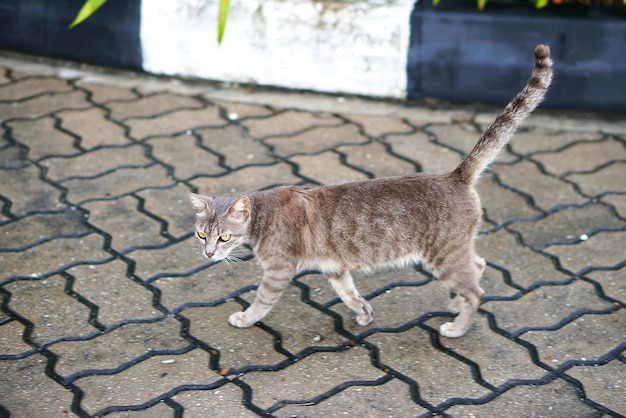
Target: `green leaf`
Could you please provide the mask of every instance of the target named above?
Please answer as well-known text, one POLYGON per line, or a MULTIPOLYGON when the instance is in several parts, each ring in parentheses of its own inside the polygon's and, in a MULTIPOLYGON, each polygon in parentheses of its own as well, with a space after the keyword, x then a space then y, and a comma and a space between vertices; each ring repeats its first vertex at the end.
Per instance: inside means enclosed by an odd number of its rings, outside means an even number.
POLYGON ((85 20, 89 17, 108 0, 86 0, 86 1, 73 21, 69 26, 70 29, 74 27, 85 20))
POLYGON ((221 44, 225 29, 226 22, 228 14, 229 8, 229 0, 220 0, 219 6, 218 19, 218 31, 217 38, 218 44, 221 44))
POLYGON ((487 1, 488 0, 477 0, 477 4, 478 10, 483 11, 486 5, 487 1))
MULTIPOLYGON (((433 0, 432 2, 433 6, 437 6, 439 4, 440 0, 433 0)), ((626 3, 626 0, 624 0, 625 1, 626 3)))
POLYGON ((535 0, 535 6, 538 10, 539 9, 546 7, 549 3, 549 0, 535 0))

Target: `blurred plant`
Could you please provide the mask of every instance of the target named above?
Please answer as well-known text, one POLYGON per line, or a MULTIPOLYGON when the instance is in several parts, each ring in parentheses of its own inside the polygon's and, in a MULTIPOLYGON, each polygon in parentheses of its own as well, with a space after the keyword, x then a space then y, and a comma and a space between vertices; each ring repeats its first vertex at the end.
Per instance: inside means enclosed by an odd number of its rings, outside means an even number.
MULTIPOLYGON (((82 7, 76 16, 74 20, 69 26, 70 29, 81 23, 88 18, 100 8, 108 0, 86 0, 82 7)), ((218 44, 221 44, 223 37, 229 9, 229 0, 219 0, 217 36, 218 44)))

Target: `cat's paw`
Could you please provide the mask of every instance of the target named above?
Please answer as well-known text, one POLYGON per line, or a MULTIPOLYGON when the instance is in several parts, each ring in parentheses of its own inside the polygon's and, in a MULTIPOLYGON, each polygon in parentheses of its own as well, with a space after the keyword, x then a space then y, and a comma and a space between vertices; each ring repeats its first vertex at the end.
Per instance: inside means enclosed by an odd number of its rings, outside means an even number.
POLYGON ((462 336, 466 333, 467 329, 457 329, 457 328, 453 322, 448 322, 441 325, 439 330, 440 334, 441 335, 448 338, 457 338, 462 336))
POLYGON ((357 315, 356 320, 359 325, 363 326, 367 325, 372 322, 373 318, 373 309, 369 303, 365 299, 361 298, 361 305, 363 312, 357 315))
POLYGON ((247 328, 254 324, 258 321, 250 321, 247 317, 245 311, 241 311, 233 313, 229 317, 229 323, 233 326, 239 328, 247 328))

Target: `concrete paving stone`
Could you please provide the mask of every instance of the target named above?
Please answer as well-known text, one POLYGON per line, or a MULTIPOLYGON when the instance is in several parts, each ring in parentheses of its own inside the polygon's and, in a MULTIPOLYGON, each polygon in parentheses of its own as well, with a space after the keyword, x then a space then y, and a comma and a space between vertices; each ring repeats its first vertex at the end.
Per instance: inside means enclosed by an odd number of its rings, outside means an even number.
POLYGON ((26 358, 15 360, 0 360, 0 370, 4 370, 0 375, 0 392, 2 396, 2 405, 11 412, 13 417, 36 417, 40 416, 57 417, 79 417, 70 411, 73 395, 71 391, 47 377, 45 371, 47 360, 43 355, 34 354, 26 358))
POLYGON ((248 118, 265 117, 274 114, 274 112, 268 105, 255 105, 238 102, 220 100, 216 100, 210 97, 211 102, 224 109, 231 120, 239 120, 248 118))
POLYGON ((547 172, 557 175, 561 175, 571 172, 586 172, 593 170, 609 161, 626 158, 626 148, 623 143, 613 138, 610 138, 604 141, 598 141, 578 143, 559 152, 534 155, 533 159, 539 161, 543 165, 547 172))
MULTIPOLYGON (((486 316, 478 315, 473 326, 463 338, 450 339, 446 338, 440 338, 441 344, 445 347, 476 363, 479 367, 482 379, 496 387, 500 387, 509 381, 522 380, 537 380, 543 378, 547 372, 532 362, 529 351, 524 347, 492 331, 489 327, 486 316)), ((436 329, 445 321, 441 318, 435 318, 426 323, 436 329)))
POLYGON ((621 161, 607 166, 595 172, 586 174, 573 174, 565 176, 569 180, 575 182, 586 195, 595 196, 609 192, 626 193, 626 181, 623 180, 626 178, 626 162, 621 161))
POLYGON ((601 201, 611 204, 621 218, 626 218, 626 194, 622 195, 604 195, 601 199, 601 201))
POLYGON ((22 167, 27 163, 26 160, 27 150, 17 145, 10 145, 1 149, 0 150, 0 167, 3 169, 18 169, 22 167))
POLYGON ((626 266, 618 270, 603 270, 595 271, 587 275, 589 277, 601 285, 603 290, 607 296, 618 300, 626 305, 626 266))
POLYGON ((8 320, 7 322, 1 321, 3 322, 0 326, 0 358, 3 356, 18 356, 28 352, 29 351, 34 349, 24 341, 23 338, 25 326, 16 320, 8 320))
POLYGON ((117 374, 88 376, 77 379, 74 383, 85 392, 81 405, 90 415, 96 415, 105 408, 116 405, 134 406, 141 405, 178 387, 199 383, 210 384, 220 379, 220 375, 208 368, 209 354, 198 348, 181 355, 157 355, 139 363, 117 374), (173 358, 174 362, 170 362, 173 358))
POLYGON ((37 214, 0 226, 0 249, 18 249, 25 246, 32 245, 38 241, 46 239, 51 239, 57 235, 76 236, 87 233, 91 230, 84 224, 84 216, 80 213, 76 211, 65 211, 60 213, 46 214, 37 214))
MULTIPOLYGON (((335 332, 332 317, 301 301, 301 294, 299 289, 294 286, 288 286, 270 312, 261 322, 281 334, 281 342, 284 348, 293 354, 299 353, 311 346, 326 347, 335 347, 347 342, 346 338, 335 332)), ((251 304, 256 292, 250 291, 241 296, 251 304)), ((245 330, 239 330, 233 338, 246 339, 245 330)), ((229 314, 243 310, 242 308, 229 311, 229 314)), ((227 322, 228 315, 221 320, 227 322)), ((263 350, 270 350, 269 345, 263 350)))
POLYGON ((229 383, 214 390, 208 391, 183 391, 171 398, 180 404, 184 407, 184 418, 233 417, 251 418, 259 416, 250 410, 244 407, 242 403, 243 393, 239 387, 232 383, 229 383))
POLYGON ((46 177, 51 180, 61 182, 69 178, 86 178, 101 175, 118 167, 143 167, 153 162, 145 157, 145 149, 140 145, 131 145, 133 146, 118 148, 102 148, 79 155, 75 156, 70 159, 63 157, 50 158, 43 161, 42 166, 47 167, 46 177))
POLYGON ((576 366, 568 370, 567 374, 577 379, 584 385, 586 397, 591 400, 619 413, 626 413, 626 364, 618 360, 614 360, 606 364, 598 366, 576 366))
POLYGON ((7 74, 8 68, 4 66, 0 66, 0 84, 2 84, 9 83, 11 80, 8 76, 7 74))
POLYGON ((91 234, 81 238, 60 238, 52 240, 20 252, 3 253, 0 257, 3 265, 2 279, 14 276, 36 278, 74 263, 87 263, 92 264, 103 261, 112 256, 103 250, 104 238, 97 234, 91 234), (63 257, 58 256, 63 253, 63 257))
POLYGON ((3 286, 12 294, 8 304, 11 309, 29 320, 35 326, 29 339, 38 344, 43 344, 64 337, 73 337, 88 336, 98 330, 88 323, 89 315, 89 308, 65 293, 66 280, 58 274, 43 280, 36 280, 16 281, 3 286))
POLYGON ((66 206, 59 200, 60 190, 40 180, 40 169, 33 165, 29 165, 19 170, 0 170, 0 194, 11 201, 10 211, 15 215, 20 216, 30 212, 62 209, 66 206))
POLYGON ((241 310, 241 306, 233 301, 214 307, 195 307, 184 310, 180 315, 190 320, 189 333, 192 337, 199 339, 214 349, 219 351, 219 365, 224 373, 233 369, 239 369, 251 366, 269 367, 280 363, 286 360, 286 356, 273 349, 274 336, 255 326, 244 329, 235 329, 228 322, 228 316, 234 312, 241 310))
POLYGON ((187 193, 189 189, 181 184, 179 184, 174 187, 163 189, 146 189, 136 194, 144 200, 144 209, 166 221, 168 233, 176 237, 180 237, 188 233, 193 229, 195 218, 193 211, 190 211, 190 204, 187 193))
POLYGON ((198 243, 196 238, 192 236, 185 240, 163 248, 153 249, 144 249, 134 250, 126 255, 136 262, 135 274, 145 281, 155 275, 160 274, 164 275, 185 273, 194 269, 209 261, 202 257, 198 243))
POLYGON ((77 80, 76 85, 88 90, 91 94, 91 100, 97 103, 102 104, 112 101, 136 100, 138 97, 131 89, 103 84, 98 84, 81 80, 77 80))
POLYGON ((512 417, 538 417, 551 418, 574 417, 592 417, 595 411, 584 403, 579 397, 578 393, 574 387, 563 380, 558 379, 543 385, 532 384, 515 386, 489 402, 478 405, 456 405, 444 411, 451 416, 462 418, 491 417, 500 417, 503 412, 512 417))
POLYGON ((498 326, 510 333, 514 333, 524 328, 538 328, 555 326, 561 321, 578 312, 590 310, 609 310, 615 306, 611 303, 600 298, 591 284, 581 281, 577 281, 566 286, 542 286, 524 295, 519 299, 508 301, 488 301, 482 304, 482 308, 494 315, 498 326))
POLYGON ((536 127, 516 131, 509 144, 510 148, 515 152, 526 155, 538 153, 542 156, 552 152, 560 150, 571 144, 581 142, 598 142, 604 139, 604 135, 592 132, 582 132, 578 131, 570 132, 558 130, 552 130, 536 127))
POLYGON ((273 414, 280 417, 343 417, 347 416, 378 417, 416 417, 428 413, 426 409, 415 403, 411 398, 408 385, 398 379, 393 379, 383 385, 374 387, 370 386, 351 386, 336 394, 314 405, 287 405, 273 414))
POLYGON ((132 247, 164 244, 168 240, 160 234, 161 226, 157 221, 137 211, 139 203, 137 199, 131 196, 126 196, 120 199, 103 201, 92 201, 81 206, 89 211, 89 223, 111 235, 111 247, 120 252, 128 251, 132 247))
POLYGON ((429 108, 422 105, 417 105, 415 106, 408 106, 400 112, 408 121, 415 125, 422 126, 428 124, 441 124, 457 122, 469 122, 474 116, 474 111, 469 108, 464 108, 461 106, 444 109, 433 108, 429 108))
POLYGON ((217 107, 212 106, 207 108, 175 110, 160 117, 140 118, 132 118, 124 121, 124 125, 129 127, 131 137, 139 140, 153 136, 161 136, 177 134, 186 132, 186 131, 209 127, 218 127, 226 125, 227 121, 221 118, 217 107))
POLYGON ((274 185, 287 185, 302 182, 301 178, 294 176, 292 167, 285 163, 278 163, 268 166, 254 166, 241 169, 222 177, 206 177, 193 179, 190 183, 197 188, 199 193, 204 195, 215 196, 234 193, 240 193, 257 190, 274 185))
POLYGON ((71 136, 59 130, 55 129, 56 120, 50 117, 46 117, 35 120, 20 120, 11 122, 6 124, 12 129, 11 136, 19 143, 28 147, 28 152, 26 157, 31 160, 38 160, 43 157, 50 155, 62 155, 67 156, 75 154, 80 151, 73 146, 75 139, 71 136))
POLYGON ((351 124, 343 124, 334 126, 316 126, 303 132, 295 134, 291 136, 285 136, 270 138, 263 141, 267 145, 271 146, 276 154, 285 157, 302 154, 313 154, 334 148, 340 145, 348 144, 361 145, 366 143, 370 140, 358 132, 358 126, 351 124))
POLYGON ((585 203, 587 199, 576 192, 574 187, 560 180, 541 173, 537 166, 527 161, 521 161, 514 164, 506 165, 497 165, 491 166, 491 170, 497 174, 503 184, 512 187, 533 197, 536 205, 546 211, 558 206, 569 204, 580 204, 585 203))
POLYGON ((511 229, 521 233, 525 243, 536 248, 543 248, 551 243, 575 243, 583 235, 599 229, 618 229, 624 226, 625 222, 614 216, 606 206, 599 204, 594 204, 580 208, 572 207, 553 213, 542 219, 532 222, 516 222, 510 225, 511 229))
POLYGON ((153 166, 141 168, 122 168, 100 177, 89 179, 72 179, 64 182, 63 186, 69 190, 67 200, 76 204, 87 200, 112 198, 120 196, 143 189, 153 187, 167 187, 173 185, 174 181, 170 179, 165 168, 154 164, 153 166))
MULTIPOLYGON (((553 111, 540 109, 536 111, 521 125, 522 129, 527 128, 540 128, 549 131, 566 133, 569 131, 581 133, 596 133, 621 134, 626 133, 626 122, 623 118, 619 116, 612 118, 608 115, 602 118, 598 118, 594 115, 577 112, 569 114, 560 114, 553 111)), ((496 115, 496 111, 479 111, 474 119, 476 123, 485 127, 491 123, 496 115)))
MULTIPOLYGON (((162 277, 151 283, 161 291, 160 303, 171 311, 189 303, 210 303, 225 297, 243 287, 260 283, 263 273, 262 268, 253 260, 240 263, 236 263, 230 267, 222 262, 188 276, 178 277, 162 277)), ((198 258, 194 265, 200 264, 202 260, 198 250, 198 258)), ((227 317, 223 320, 227 322, 227 317)))
POLYGON ((80 146, 85 149, 91 149, 98 146, 105 146, 128 145, 131 141, 125 136, 125 132, 123 127, 107 119, 106 115, 104 110, 97 108, 90 108, 90 109, 75 111, 63 111, 56 114, 61 120, 61 127, 71 132, 80 137, 80 146))
POLYGON ((546 248, 545 252, 552 254, 558 257, 561 264, 564 268, 577 274, 579 274, 585 269, 590 266, 614 267, 624 261, 624 252, 616 250, 624 247, 626 240, 626 231, 620 231, 618 232, 603 232, 592 236, 587 240, 578 242, 574 245, 553 245, 546 248))
POLYGON ((380 352, 380 363, 392 368, 416 381, 418 385, 420 397, 435 406, 440 404, 451 398, 459 398, 478 399, 491 393, 491 391, 475 382, 470 371, 470 366, 436 349, 432 345, 428 332, 419 328, 415 327, 399 333, 378 333, 368 337, 367 341, 377 346, 380 352))
POLYGON ((275 136, 290 136, 311 128, 320 126, 338 126, 344 123, 341 119, 327 113, 316 113, 288 110, 269 117, 244 120, 240 123, 247 128, 252 137, 259 139, 275 136))
MULTIPOLYGON (((535 218, 542 213, 531 207, 525 198, 521 195, 498 185, 491 173, 484 173, 480 178, 477 184, 477 189, 483 209, 490 220, 499 224, 516 219, 524 219, 535 218)), ((482 229, 488 229, 493 226, 483 222, 482 229)))
POLYGON ((344 116, 361 127, 365 134, 371 137, 379 137, 390 134, 407 133, 413 133, 416 129, 409 125, 399 118, 395 117, 352 114, 348 114, 344 116))
POLYGON ((357 146, 341 146, 335 149, 346 156, 348 164, 355 166, 367 171, 376 177, 384 177, 404 175, 415 172, 415 165, 387 153, 385 147, 376 141, 369 144, 357 146))
POLYGON ((73 91, 66 93, 53 93, 35 97, 19 103, 0 103, 0 119, 5 121, 16 118, 36 118, 66 109, 85 109, 93 106, 86 99, 86 94, 81 91, 73 91))
POLYGON ((20 80, 0 87, 0 101, 19 101, 38 95, 68 92, 72 90, 72 87, 65 81, 54 78, 48 78, 35 77, 31 78, 20 80))
POLYGON ((626 333, 626 309, 620 309, 610 314, 586 314, 557 330, 551 331, 529 331, 523 334, 519 338, 533 344, 537 349, 540 360, 550 367, 557 368, 569 361, 597 361, 612 350, 624 343, 623 338, 626 333))
POLYGON ((167 418, 174 417, 175 413, 173 409, 164 402, 160 401, 149 407, 145 409, 135 410, 119 410, 111 414, 107 414, 107 417, 116 418, 167 418))
MULTIPOLYGON (((412 267, 403 268, 367 274, 352 271, 351 274, 354 279, 354 283, 360 294, 366 295, 379 289, 394 284, 401 284, 423 283, 428 281, 428 277, 416 272, 412 267)), ((326 304, 338 297, 326 278, 322 274, 314 272, 310 272, 299 277, 298 281, 307 285, 310 289, 310 299, 321 304, 326 304)), ((343 303, 339 302, 339 305, 343 303)), ((415 288, 420 289, 421 287, 415 288)))
POLYGON ((510 297, 515 295, 520 291, 509 284, 505 281, 505 275, 500 271, 494 268, 487 266, 480 280, 480 285, 486 293, 486 297, 510 297))
POLYGON ((452 171, 462 160, 461 155, 446 148, 433 143, 425 132, 421 131, 413 134, 405 135, 389 135, 383 140, 391 146, 393 152, 418 163, 424 172, 437 173, 446 173, 452 171))
POLYGON ((153 319, 164 315, 152 306, 153 293, 144 287, 136 283, 126 276, 128 265, 120 260, 114 260, 108 263, 97 265, 80 265, 66 271, 75 277, 72 289, 79 294, 98 306, 97 320, 108 327, 127 320, 140 320, 153 319))
POLYGON ((195 109, 204 107, 203 103, 192 97, 165 93, 159 93, 134 100, 117 101, 109 103, 105 106, 112 111, 110 114, 113 119, 120 120, 124 120, 130 118, 144 117, 153 116, 176 110, 185 109, 195 109))
POLYGON ((369 350, 357 346, 341 352, 330 352, 314 353, 286 368, 276 372, 249 372, 240 379, 252 387, 252 403, 264 409, 271 407, 281 400, 289 400, 306 402, 329 391, 345 382, 354 381, 373 381, 382 377, 384 373, 371 365, 369 350), (324 364, 324 369, 319 368, 319 364, 324 364), (315 384, 310 383, 314 380, 315 384))
POLYGON ((290 158, 290 161, 298 165, 298 173, 318 183, 327 185, 340 184, 353 181, 364 180, 368 178, 366 174, 343 165, 338 154, 331 151, 327 151, 321 154, 311 156, 303 155, 290 158))
POLYGON ((194 132, 202 137, 202 145, 219 154, 225 157, 225 164, 234 169, 253 164, 266 164, 273 163, 277 160, 270 153, 268 148, 259 141, 251 137, 245 129, 236 125, 229 125, 222 128, 205 129, 197 130, 194 132))
POLYGON ((188 179, 195 176, 202 175, 211 175, 226 174, 227 170, 219 165, 219 160, 217 156, 203 149, 196 146, 196 137, 185 134, 181 134, 173 137, 155 137, 145 142, 151 146, 153 157, 166 164, 174 169, 173 175, 180 179, 188 179), (194 156, 190 160, 189 156, 194 156))
MULTIPOLYGON (((457 124, 435 125, 428 126, 425 131, 435 136, 436 142, 443 145, 450 147, 461 152, 463 157, 471 151, 478 140, 481 134, 474 125, 467 123, 455 123, 457 124)), ((505 152, 501 152, 495 161, 498 162, 507 162, 515 160, 515 157, 505 152)), ((450 167, 450 171, 455 167, 450 167)))
POLYGON ((342 302, 332 306, 332 310, 342 315, 345 329, 356 335, 372 329, 387 329, 399 327, 405 324, 431 312, 441 312, 447 310, 447 306, 450 301, 448 293, 439 282, 433 281, 426 285, 417 287, 407 286, 395 287, 369 300, 374 310, 374 320, 366 326, 361 326, 356 323, 355 314, 342 302))
MULTIPOLYGON (((150 353, 182 350, 189 346, 189 342, 181 337, 181 323, 173 318, 166 318, 160 321, 149 323, 128 323, 91 339, 85 340, 62 341, 49 346, 49 350, 58 356, 54 371, 64 378, 77 377, 90 372, 116 369, 124 366, 140 357, 150 353)), ((176 354, 169 354, 172 358, 176 358, 176 354)))
POLYGON ((485 258, 490 262, 504 269, 510 273, 512 282, 522 287, 527 288, 538 282, 562 283, 569 280, 570 276, 555 269, 554 265, 550 259, 524 247, 517 244, 513 235, 502 230, 496 232, 480 236, 476 242, 477 253, 485 258))

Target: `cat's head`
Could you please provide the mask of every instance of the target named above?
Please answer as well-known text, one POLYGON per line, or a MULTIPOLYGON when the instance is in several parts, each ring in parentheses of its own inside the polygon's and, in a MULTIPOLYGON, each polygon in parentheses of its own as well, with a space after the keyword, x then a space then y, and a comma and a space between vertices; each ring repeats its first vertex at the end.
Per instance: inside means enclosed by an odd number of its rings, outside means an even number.
POLYGON ((203 256, 213 260, 221 260, 228 259, 230 253, 241 244, 245 243, 251 214, 251 202, 247 196, 235 197, 229 196, 213 198, 192 193, 188 193, 194 211, 196 215, 195 236, 201 245, 203 256))

